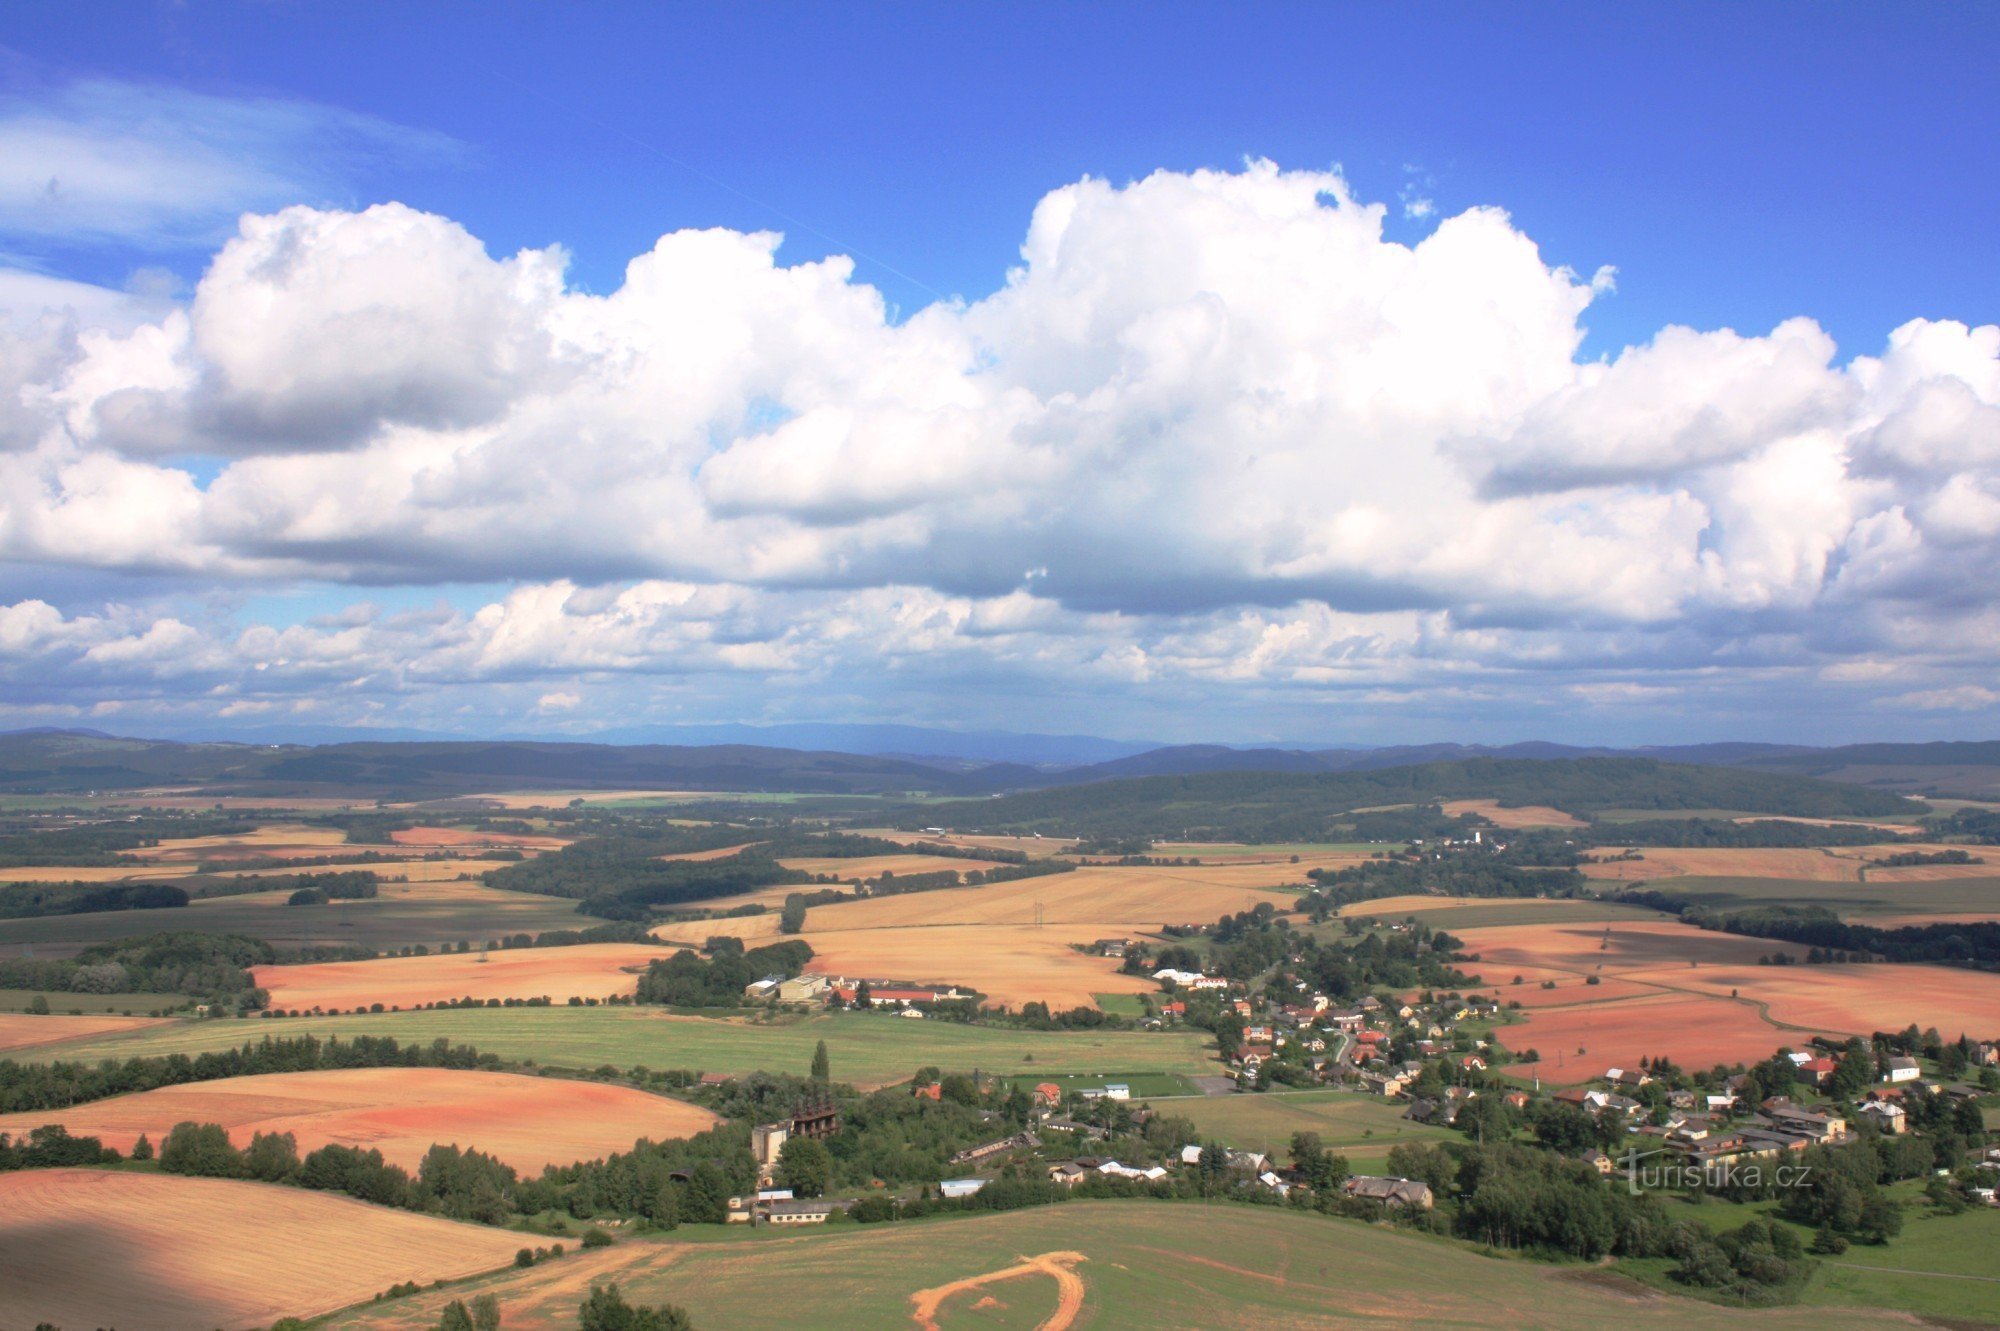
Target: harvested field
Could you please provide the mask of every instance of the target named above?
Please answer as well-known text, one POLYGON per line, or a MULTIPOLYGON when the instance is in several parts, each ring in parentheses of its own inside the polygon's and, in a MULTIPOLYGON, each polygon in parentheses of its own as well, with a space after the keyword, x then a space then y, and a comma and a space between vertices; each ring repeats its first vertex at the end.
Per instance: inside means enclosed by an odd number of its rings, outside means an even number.
POLYGON ((241 1147, 257 1132, 293 1133, 301 1154, 328 1144, 380 1150, 388 1160, 414 1172, 433 1144, 453 1144, 490 1153, 528 1176, 543 1168, 628 1150, 639 1137, 663 1140, 694 1135, 721 1121, 696 1105, 619 1086, 494 1072, 395 1067, 271 1074, 186 1084, 56 1110, 0 1115, 0 1132, 21 1135, 46 1122, 61 1122, 74 1134, 96 1136, 115 1149, 127 1152, 142 1133, 158 1143, 176 1123, 187 1121, 219 1123, 241 1147))
MULTIPOLYGON (((17 1013, 0 1013, 0 1057, 9 1056, 24 1050, 112 1033, 134 1030, 163 1023, 165 1019, 98 1014, 80 1016, 60 1015, 29 1015, 17 1013)), ((172 996, 148 995, 156 1002, 173 1000, 172 996)), ((58 994, 54 1001, 59 1004, 64 996, 58 994)))
POLYGON ((666 950, 641 944, 592 944, 566 947, 536 948, 252 968, 258 984, 271 992, 271 1007, 288 1010, 347 1009, 376 1003, 404 1007, 465 997, 478 999, 548 997, 561 1004, 571 996, 600 999, 634 992, 638 974, 652 960, 666 958, 666 950))
POLYGON ((953 926, 837 931, 822 931, 810 926, 804 936, 816 951, 809 969, 817 973, 940 984, 956 984, 976 989, 991 1001, 1015 1006, 1038 1000, 1059 1008, 1096 1005, 1096 995, 1154 993, 1160 986, 1147 978, 1119 973, 1117 961, 1076 951, 1069 944, 1089 942, 1101 935, 1093 926, 953 926))
MULTIPOLYGON (((1639 860, 1601 860, 1581 866, 1586 877, 1619 881, 1655 880, 1674 877, 1761 877, 1824 882, 1859 881, 1863 861, 1827 848, 1729 848, 1707 847, 1683 848, 1639 847, 1639 860)), ((1592 852, 1599 857, 1619 855, 1625 847, 1606 847, 1592 852)), ((1837 848, 1850 854, 1853 848, 1837 848)))
POLYGON ((0 883, 86 882, 90 883, 121 882, 130 880, 167 881, 196 873, 197 865, 192 862, 180 864, 151 865, 139 864, 79 866, 21 866, 0 868, 0 883))
POLYGON ((1585 822, 1565 812, 1546 806, 1504 806, 1495 800, 1457 800, 1444 803, 1441 807, 1446 815, 1455 817, 1468 813, 1477 814, 1502 829, 1541 828, 1570 828, 1588 826, 1585 822))
MULTIPOLYGON (((77 882, 172 881, 203 873, 201 862, 191 859, 178 862, 88 866, 22 866, 0 869, 0 883, 77 882)), ((309 866, 294 870, 271 868, 211 868, 205 876, 220 878, 250 877, 291 872, 333 872, 367 868, 384 877, 403 877, 411 880, 471 877, 509 863, 501 860, 409 858, 385 864, 309 866)))
POLYGON ((1906 837, 1922 830, 1913 823, 1856 819, 1829 819, 1772 815, 1747 815, 1736 818, 1737 822, 1746 824, 1769 821, 1792 822, 1815 826, 1847 827, 1852 826, 1864 827, 1884 832, 1892 835, 1906 837))
POLYGON ((389 836, 395 845, 431 850, 473 847, 496 848, 509 848, 538 851, 559 849, 569 844, 568 838, 540 835, 527 835, 430 826, 420 826, 413 828, 395 830, 389 836))
POLYGON ((327 1193, 280 1186, 153 1174, 57 1168, 0 1174, 0 1326, 24 1328, 43 1322, 72 1327, 118 1326, 156 1331, 205 1331, 216 1326, 263 1327, 282 1317, 313 1316, 366 1300, 392 1284, 452 1279, 507 1266, 519 1244, 520 1235, 366 1204, 327 1193))
MULTIPOLYGON (((1236 865, 1186 868, 1088 867, 1065 874, 965 888, 872 897, 811 908, 802 936, 817 953, 810 969, 824 973, 969 985, 999 1002, 1045 1001, 1065 1007, 1092 1004, 1096 994, 1153 992, 1157 986, 1139 977, 1120 975, 1117 962, 1077 952, 1073 946, 1104 937, 1149 932, 1165 924, 1206 923, 1265 901, 1289 908, 1295 895, 1265 886, 1296 872, 1292 865, 1236 865)), ((712 934, 729 934, 753 943, 778 937, 778 916, 766 915, 662 925, 655 935, 694 945, 712 934)), ((775 905, 787 893, 767 891, 708 905, 723 906, 759 900, 775 905)))
POLYGON ((1434 927, 1452 931, 1515 924, 1561 924, 1647 920, 1658 921, 1661 914, 1648 908, 1592 899, 1496 898, 1412 895, 1376 899, 1344 907, 1338 914, 1397 922, 1411 915, 1434 927))
MULTIPOLYGON (((408 860, 375 870, 385 883, 393 879, 398 879, 408 882, 439 882, 463 879, 476 880, 487 871, 508 866, 511 861, 475 858, 471 859, 419 860, 408 860)), ((521 895, 517 893, 503 893, 500 895, 521 895)))
MULTIPOLYGON (((1082 1288, 1074 1327, 1098 1331, 1259 1331, 1273 1327, 1309 1331, 1382 1326, 1665 1329, 1680 1331, 1839 1331, 1900 1324, 1894 1315, 1823 1308, 1729 1309, 1648 1290, 1606 1271, 1580 1281, 1569 1268, 1495 1259, 1384 1227, 1271 1208, 1142 1202, 1075 1202, 922 1226, 840 1226, 738 1242, 630 1241, 606 1250, 343 1314, 329 1324, 340 1331, 430 1331, 448 1300, 491 1290, 503 1307, 507 1331, 569 1331, 590 1284, 616 1282, 629 1301, 683 1304, 697 1327, 750 1326, 774 1308, 810 1308, 812 1324, 830 1331, 918 1327, 911 1296, 991 1276, 1033 1254, 1078 1254, 1087 1260, 1064 1263, 1082 1288)), ((936 1313, 939 1328, 1028 1327, 1045 1322, 1060 1307, 1053 1279, 1024 1275, 946 1300, 936 1313)))
POLYGON ((1053 858, 1067 842, 1057 838, 944 834, 915 833, 888 829, 857 829, 858 834, 878 837, 922 849, 926 845, 946 845, 956 848, 984 848, 1017 851, 1034 858, 1053 858))
MULTIPOLYGON (((1192 868, 1087 867, 1065 874, 969 887, 873 897, 811 908, 807 931, 934 927, 940 925, 1033 925, 1038 903, 1044 924, 1088 924, 1107 928, 1152 929, 1162 924, 1205 923, 1266 901, 1287 908, 1295 894, 1253 884, 1271 884, 1285 879, 1273 866, 1247 865, 1192 868)), ((697 941, 711 933, 727 933, 749 939, 776 935, 776 917, 748 917, 663 926, 656 934, 697 941)), ((702 904, 720 908, 758 901, 775 903, 799 889, 795 885, 702 904)))
POLYGON ((788 858, 778 862, 786 867, 818 875, 833 875, 845 881, 856 881, 875 878, 887 872, 903 877, 924 873, 951 871, 962 873, 1001 867, 1001 861, 965 859, 948 856, 912 854, 841 858, 826 857, 788 858))
POLYGON ((581 800, 587 805, 643 800, 689 801, 716 799, 718 792, 677 790, 591 790, 512 791, 461 796, 464 801, 502 810, 517 811, 566 807, 574 800, 581 800))

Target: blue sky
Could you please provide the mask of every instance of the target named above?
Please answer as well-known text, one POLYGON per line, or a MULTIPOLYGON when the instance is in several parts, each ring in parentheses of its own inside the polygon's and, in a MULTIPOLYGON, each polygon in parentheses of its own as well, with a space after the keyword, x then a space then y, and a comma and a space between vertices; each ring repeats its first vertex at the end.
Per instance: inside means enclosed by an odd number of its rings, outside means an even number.
MULTIPOLYGON (((904 720, 969 726, 1079 728, 1179 738, 1682 738, 1692 708, 1712 735, 1840 739, 1980 727, 1997 701, 1984 594, 1959 573, 1987 547, 1988 457, 1978 449, 1896 439, 1984 439, 1984 326, 2000 317, 1999 165, 1981 99, 2000 73, 2000 11, 1978 5, 1356 6, 351 6, 19 5, 0 17, 0 126, 51 154, 0 179, 0 263, 16 320, 60 278, 80 321, 117 332, 194 312, 188 349, 52 350, 20 373, 33 401, 93 401, 22 425, 16 451, 47 507, 0 526, 0 604, 50 606, 60 626, 0 680, 0 713, 154 725, 282 720, 583 729, 614 719, 904 720), (1284 263, 1333 263, 1327 206, 1280 227, 1247 162, 1341 176, 1353 202, 1383 205, 1372 263, 1427 250, 1422 300, 1463 300, 1439 330, 1505 311, 1477 346, 1430 334, 1452 419, 1304 393, 1262 443, 1243 406, 1297 388, 1285 356, 1159 374, 1220 376, 1169 409, 1141 394, 1101 418, 1108 452, 1045 464, 1079 366, 1156 341, 1162 318, 1210 303, 1240 331, 1281 323, 1284 263), (243 216, 304 204, 331 218, 393 201, 483 245, 497 293, 517 252, 561 248, 524 340, 463 363, 372 369, 304 396, 259 342, 225 264, 193 295, 243 216), (622 397, 564 398, 527 345, 569 332, 663 234, 685 228, 784 232, 778 265, 852 255, 852 279, 778 316, 802 327, 864 286, 881 292, 880 355, 834 366, 815 347, 718 381, 697 432, 715 456, 636 427, 622 397), (558 585, 582 590, 551 638, 610 632, 592 603, 657 581, 717 604, 604 654, 496 656, 475 620, 511 622, 509 594, 558 585), (934 412, 953 375, 884 388, 920 352, 973 377, 990 367, 1040 406, 993 438, 912 439, 902 411, 934 412), (630 510, 581 532, 556 531, 563 501, 512 510, 488 463, 571 448, 630 510), (1039 205, 1091 177, 1112 187, 1035 269, 1017 301, 1003 290, 1039 205), (1490 548, 1368 556, 1353 532, 1420 523, 1439 486, 1463 505, 1434 541, 1488 524, 1490 548), (1133 467, 1086 517, 1038 518, 1077 484, 999 502, 983 458, 1013 477, 1133 467), (326 505, 365 475, 409 513, 394 537, 326 505), (1211 522, 1198 498, 1227 491, 1242 454, 1276 506, 1313 494, 1267 527, 1249 492, 1211 522), (89 515, 111 476, 175 551, 123 549, 135 521, 89 515), (102 663, 165 622, 188 668, 115 671, 102 663), (1701 334, 1593 387, 1589 369, 1673 325, 1701 334), (1038 369, 1075 292, 1102 278, 1085 341, 1038 369), (1520 532, 1538 552, 1581 543, 1563 568, 1486 577, 1520 532), (264 688, 299 661, 255 633, 316 632, 316 674, 264 688), (1456 262, 1429 241, 1445 222, 1504 208, 1456 262), (927 495, 995 508, 962 531, 906 493, 917 474, 927 495), (947 296, 968 303, 942 340, 910 317, 947 296), (557 404, 582 426, 559 442, 527 438, 557 404), (438 481, 445 437, 488 459, 438 481), (133 394, 169 392, 186 396, 131 425, 133 394), (851 627, 899 623, 871 662, 851 627), (327 403, 367 401, 352 422, 320 430, 327 403), (1915 319, 1941 330, 1891 351, 1890 334, 1915 319), (1515 273, 1513 240, 1534 246, 1545 273, 1515 273), (1212 263, 1215 289, 1160 294, 1212 263), (1376 463, 1406 448, 1423 457, 1392 477, 1376 463), (103 153, 95 187, 73 146, 103 153), (822 421, 802 443, 771 427, 822 421)), ((448 302, 464 255, 401 224, 261 238, 266 254, 358 246, 400 277, 431 263, 448 302)), ((1404 363, 1346 317, 1312 330, 1333 386, 1404 363)), ((287 347, 309 378, 370 358, 329 335, 320 310, 287 347)), ((617 319, 591 345, 621 366, 686 334, 617 319)), ((354 267, 286 300, 352 310, 354 267)), ((1300 286, 1335 300, 1378 279, 1333 268, 1300 286)), ((807 301, 748 275, 722 302, 807 301)), ((407 314, 414 346, 442 338, 436 307, 407 314)))
MULTIPOLYGON (((1028 202, 1087 173, 1120 181, 1164 168, 1227 167, 1255 155, 1304 169, 1339 164, 1367 197, 1392 198, 1408 187, 1448 212, 1477 203, 1506 207, 1552 260, 1586 272, 1615 263, 1620 292, 1588 321, 1605 346, 1641 340, 1669 321, 1756 331, 1809 312, 1855 352, 1913 313, 1978 321, 2000 304, 2000 247, 1990 243, 2000 196, 2000 154, 1977 106, 2000 68, 2000 12, 1987 5, 1265 6, 1254 17, 1217 5, 558 6, 329 6, 196 4, 103 6, 21 5, 0 21, 7 45, 42 79, 107 76, 239 96, 302 98, 446 135, 464 146, 456 160, 376 163, 318 202, 355 205, 392 197, 463 221, 496 250, 561 243, 575 252, 578 281, 613 288, 627 259, 672 225, 786 230, 788 257, 860 251, 859 275, 911 310, 941 294, 985 295, 1015 259, 1028 202)), ((62 253, 64 272, 112 281, 153 256, 112 250, 62 253)), ((172 256, 192 279, 206 254, 172 256)))

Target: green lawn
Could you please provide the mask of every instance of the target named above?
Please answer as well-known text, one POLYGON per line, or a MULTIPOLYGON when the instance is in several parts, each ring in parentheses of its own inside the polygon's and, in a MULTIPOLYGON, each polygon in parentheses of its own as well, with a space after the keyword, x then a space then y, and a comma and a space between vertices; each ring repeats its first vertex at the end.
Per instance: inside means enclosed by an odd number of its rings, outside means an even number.
POLYGON ((1097 1075, 1024 1075, 1013 1078, 1015 1084, 1028 1089, 1045 1082, 1059 1085, 1065 1092, 1105 1086, 1110 1083, 1121 1083, 1128 1086, 1135 1101, 1150 1098, 1194 1096, 1198 1093, 1193 1082, 1183 1075, 1152 1072, 1124 1073, 1112 1071, 1097 1075))
POLYGON ((1146 1008, 1141 996, 1132 994, 1094 994, 1093 997, 1100 1009, 1109 1014, 1133 1017, 1145 1016, 1146 1008))
MULTIPOLYGON (((1995 1271, 1994 1258, 2000 1251, 2000 1209, 1974 1208, 1954 1217, 1935 1213, 1922 1199, 1920 1181, 1909 1180, 1887 1189, 1904 1206, 1905 1224, 1902 1234, 1884 1246, 1853 1245, 1842 1256, 1823 1258, 1800 1295, 1799 1304, 1817 1308, 1880 1308, 1915 1313, 1922 1317, 2000 1324, 2000 1271, 1995 1271)), ((1807 1244, 1813 1238, 1811 1231, 1782 1219, 1771 1201, 1734 1203, 1713 1197, 1694 1202, 1676 1196, 1668 1202, 1671 1216, 1696 1220, 1721 1233, 1756 1218, 1790 1227, 1807 1244)), ((1668 1276, 1674 1262, 1661 1259, 1647 1262, 1622 1262, 1618 1265, 1661 1289, 1678 1289, 1668 1276)))
POLYGON ((1405 1104, 1348 1091, 1310 1090, 1256 1093, 1236 1093, 1225 1096, 1151 1100, 1152 1107, 1159 1113, 1191 1118, 1204 1138, 1214 1138, 1229 1146, 1283 1156, 1295 1131, 1318 1131, 1327 1146, 1348 1155, 1351 1163, 1362 1168, 1377 1166, 1392 1146, 1409 1141, 1465 1140, 1451 1130, 1416 1124, 1401 1118, 1405 1104))
POLYGON ((1734 878, 1712 877, 1668 878, 1651 882, 1647 886, 1716 910, 1778 904, 1823 906, 1844 917, 1864 921, 1874 915, 2000 913, 2000 876, 1914 882, 1837 883, 1775 878, 1734 878))
MULTIPOLYGON (((1387 1228, 1270 1207, 1152 1202, 1075 1202, 995 1215, 868 1226, 843 1224, 805 1231, 691 1242, 678 1237, 626 1240, 608 1253, 607 1273, 633 1303, 679 1303, 698 1327, 742 1327, 773 1320, 838 1331, 912 1326, 912 1294, 1012 1268, 1026 1256, 1066 1254, 1082 1291, 1075 1327, 1101 1331, 1287 1327, 1319 1331, 1366 1326, 1681 1329, 1705 1331, 1778 1327, 1834 1331, 1880 1323, 1822 1310, 1735 1310, 1646 1293, 1607 1273, 1496 1259, 1387 1228)), ((453 1287, 352 1309, 327 1321, 330 1328, 430 1331, 448 1300, 494 1292, 508 1327, 572 1326, 587 1283, 579 1264, 585 1257, 503 1272, 453 1287)), ((939 1326, 1025 1329, 1043 1324, 1056 1309, 1057 1282, 1046 1274, 1026 1274, 962 1292, 941 1306, 939 1326)))
POLYGON ((833 1013, 774 1021, 683 1016, 624 1006, 444 1010, 335 1017, 191 1021, 24 1051, 36 1061, 192 1053, 230 1047, 267 1035, 381 1035, 420 1043, 445 1038, 511 1059, 579 1069, 605 1065, 743 1073, 761 1069, 805 1074, 818 1041, 826 1041, 836 1079, 871 1085, 902 1081, 924 1066, 1022 1076, 1063 1073, 1094 1077, 1201 1073, 1215 1070, 1209 1036, 1198 1032, 1039 1032, 857 1013, 833 1013))
POLYGON ((0 989, 0 1012, 24 1012, 37 996, 46 998, 51 1012, 57 1014, 124 1014, 148 1016, 167 1009, 191 1005, 194 1000, 176 994, 142 993, 94 994, 47 991, 0 989))

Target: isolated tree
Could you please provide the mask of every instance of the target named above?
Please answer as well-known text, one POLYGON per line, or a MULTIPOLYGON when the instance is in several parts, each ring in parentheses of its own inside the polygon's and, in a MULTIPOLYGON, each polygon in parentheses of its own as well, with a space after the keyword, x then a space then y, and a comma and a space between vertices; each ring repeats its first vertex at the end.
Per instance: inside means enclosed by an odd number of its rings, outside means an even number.
POLYGON ((864 979, 858 983, 854 1003, 857 1008, 866 1009, 872 1007, 872 988, 868 981, 864 979))
POLYGON ((830 1057, 825 1041, 821 1040, 817 1043, 811 1066, 811 1080, 824 1084, 830 1081, 830 1057))
POLYGON ((30 1002, 26 1010, 29 1015, 50 1015, 50 1005, 45 995, 37 994, 30 1002))
POLYGON ((796 934, 802 931, 806 922, 807 908, 804 896, 800 894, 791 894, 786 899, 781 913, 780 924, 780 932, 786 934, 796 934))
POLYGON ((436 1331, 474 1331, 472 1318, 466 1304, 461 1300, 453 1300, 444 1307, 436 1331))
POLYGON ((779 1164, 784 1183, 798 1196, 811 1198, 823 1195, 830 1180, 832 1163, 830 1154, 818 1140, 802 1137, 790 1137, 780 1149, 779 1164))
POLYGON ((155 1149, 149 1138, 142 1133, 132 1148, 130 1158, 135 1161, 152 1161, 155 1156, 155 1149))
POLYGON ((497 1297, 490 1293, 478 1295, 471 1304, 471 1316, 473 1324, 473 1331, 499 1331, 502 1319, 497 1297))

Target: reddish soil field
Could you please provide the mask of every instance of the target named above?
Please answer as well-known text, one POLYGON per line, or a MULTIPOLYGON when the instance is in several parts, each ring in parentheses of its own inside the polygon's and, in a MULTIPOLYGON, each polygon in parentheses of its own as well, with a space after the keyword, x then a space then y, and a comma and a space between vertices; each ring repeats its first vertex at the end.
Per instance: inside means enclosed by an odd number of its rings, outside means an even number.
MULTIPOLYGON (((1499 1028, 1500 1043, 1513 1050, 1536 1049, 1541 1062, 1507 1064, 1506 1072, 1522 1078, 1538 1076, 1545 1082, 1570 1085, 1602 1076, 1607 1067, 1631 1067, 1643 1056, 1665 1056, 1688 1068, 1764 1060, 1782 1046, 1803 1047, 1813 1032, 1790 1031, 1770 1025, 1758 1016, 1755 1006, 1722 998, 1666 994, 1536 1010, 1526 1023, 1499 1028)), ((1586 991, 1571 989, 1573 997, 1586 991)))
POLYGON ((217 1327, 264 1327, 283 1317, 310 1317, 370 1299, 392 1284, 456 1279, 509 1266, 523 1235, 368 1204, 327 1193, 274 1185, 140 1173, 55 1168, 0 1174, 0 1327, 123 1327, 138 1331, 205 1331, 217 1327))
POLYGON ((118 1032, 161 1023, 168 1019, 99 1015, 68 1016, 62 1015, 39 1016, 0 1012, 0 1056, 19 1050, 107 1033, 118 1032))
POLYGON ((1800 1025, 1822 1025, 1839 1033, 1870 1034, 1877 1030, 1899 1030, 1914 1022, 1921 1028, 1936 1027, 1948 1040, 1963 1032, 1983 1040, 2000 1036, 2000 975, 1945 967, 1887 964, 1704 968, 1670 977, 1673 984, 1723 995, 1736 989, 1743 997, 1765 1003, 1773 1020, 1800 1025))
MULTIPOLYGON (((1712 933, 1669 922, 1487 927, 1460 931, 1468 949, 1485 959, 1465 966, 1504 1002, 1517 998, 1530 1013, 1525 1024, 1502 1028, 1498 1037, 1509 1049, 1537 1048, 1547 1060, 1588 1050, 1578 1081, 1646 1055, 1665 1054, 1688 1066, 1763 1059, 1782 1045, 1801 1046, 1813 1033, 1837 1036, 1934 1025, 1950 1039, 1963 1032, 1982 1039, 2000 1035, 2000 976, 1932 965, 1757 965, 1759 955, 1802 951, 1765 940, 1712 933), (1553 992, 1538 988, 1546 978, 1558 982, 1553 992), (1595 987, 1581 982, 1592 973, 1602 977, 1595 987), (1518 972, 1525 984, 1509 983, 1518 972)), ((1553 1076, 1547 1065, 1518 1067, 1522 1075, 1553 1076)))
POLYGON ((548 997, 560 1004, 572 996, 598 999, 635 992, 637 976, 650 961, 671 955, 664 949, 638 944, 592 944, 576 946, 520 949, 300 965, 261 966, 252 969, 258 984, 271 992, 271 1006, 282 1010, 351 1009, 376 1003, 402 1008, 465 997, 481 999, 548 997))
POLYGON ((381 1151, 389 1161, 414 1171, 432 1144, 451 1144, 485 1151, 530 1176, 550 1164, 566 1164, 629 1149, 639 1137, 663 1140, 694 1135, 720 1122, 715 1115, 697 1106, 624 1087, 502 1073, 425 1068, 377 1068, 260 1075, 172 1087, 51 1111, 0 1115, 0 1132, 20 1136, 42 1123, 61 1122, 74 1134, 96 1136, 115 1149, 127 1152, 143 1132, 157 1144, 176 1123, 190 1121, 220 1123, 241 1147, 257 1132, 294 1133, 301 1154, 329 1143, 381 1151))
POLYGON ((1479 970, 1491 981, 1505 981, 1524 966, 1565 970, 1580 975, 1600 973, 1606 976, 1679 965, 1754 964, 1758 956, 1787 951, 1804 952, 1770 941, 1702 930, 1670 920, 1636 922, 1514 925, 1455 930, 1467 953, 1480 956, 1479 970))

